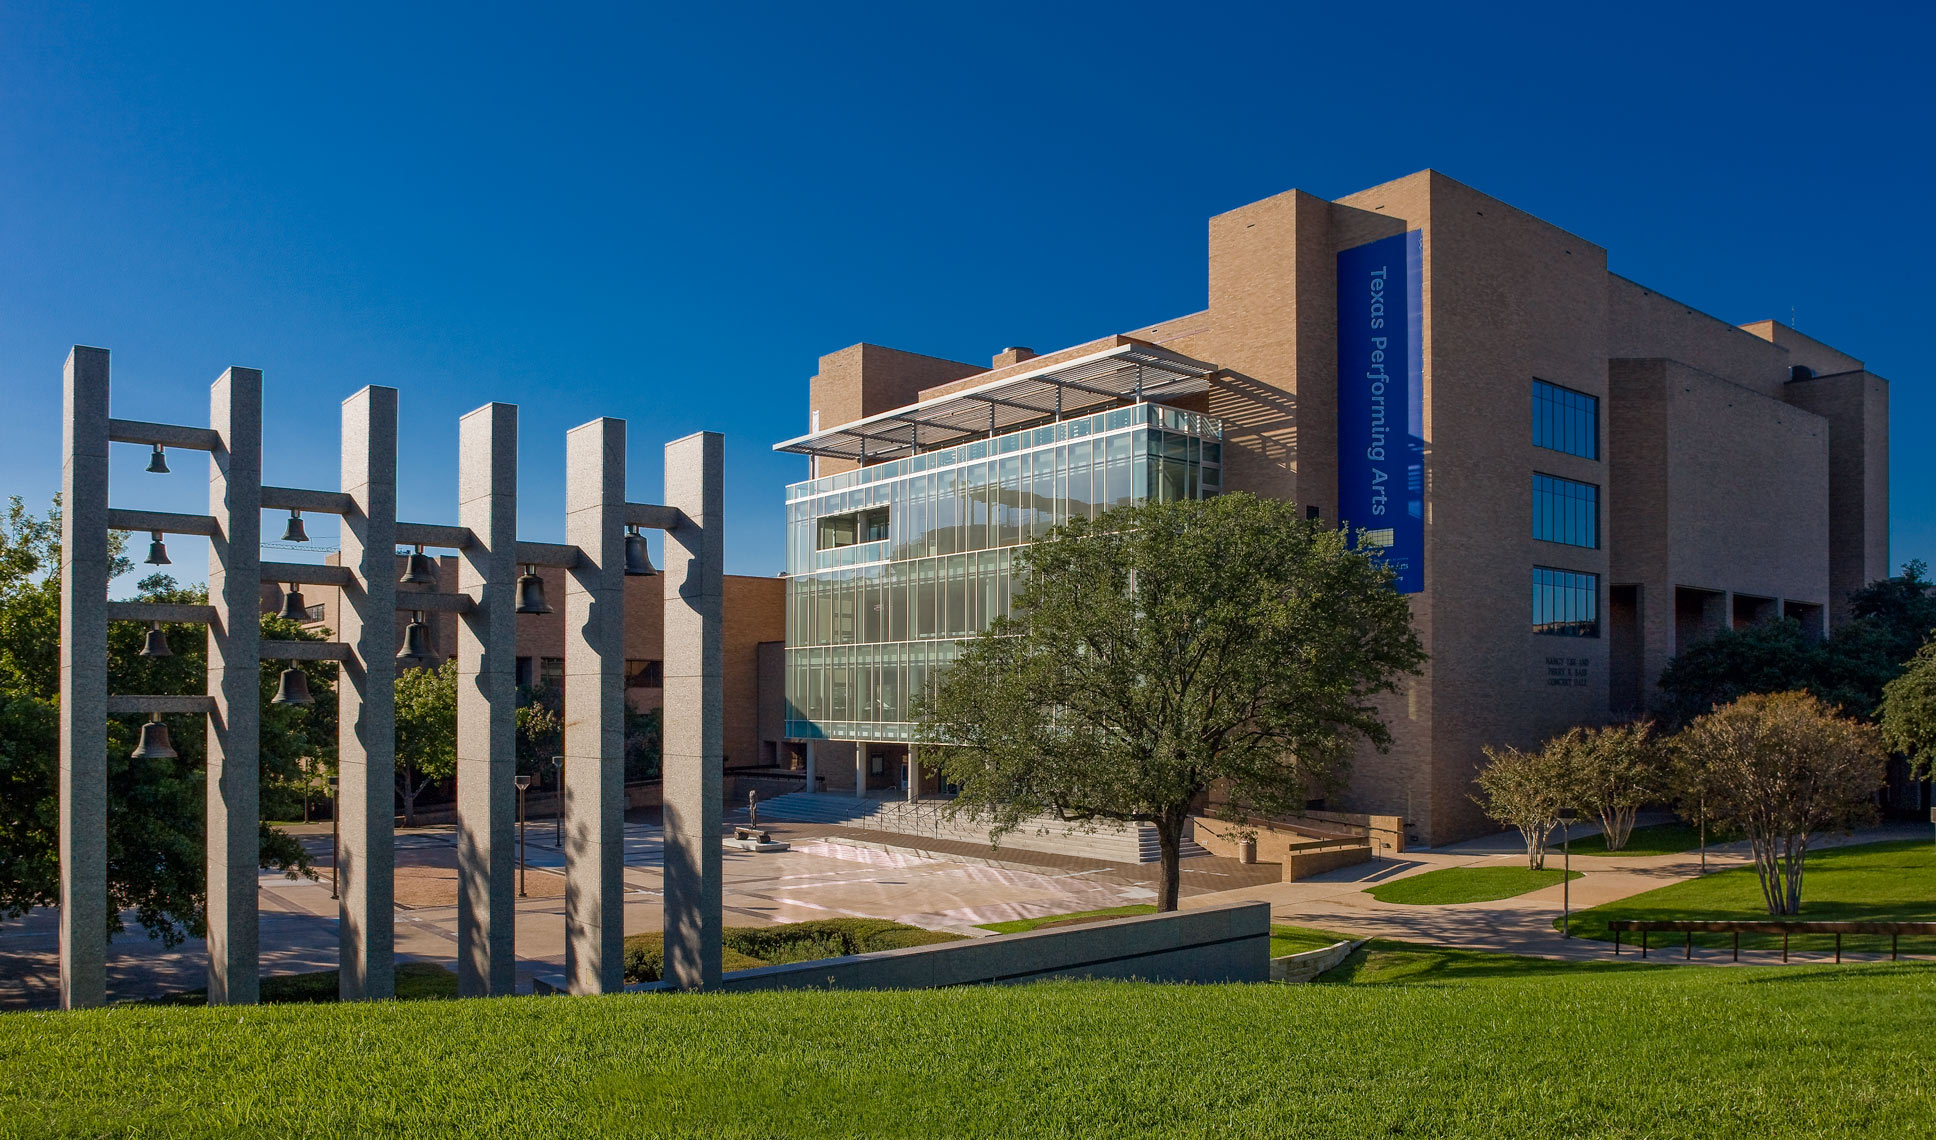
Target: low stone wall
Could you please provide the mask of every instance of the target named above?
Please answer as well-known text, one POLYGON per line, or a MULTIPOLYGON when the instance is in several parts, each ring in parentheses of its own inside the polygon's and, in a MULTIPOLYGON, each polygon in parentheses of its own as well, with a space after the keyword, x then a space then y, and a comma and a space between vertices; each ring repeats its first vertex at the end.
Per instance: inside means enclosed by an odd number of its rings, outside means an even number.
POLYGON ((1374 856, 1370 845, 1350 845, 1295 852, 1290 853, 1284 861, 1281 881, 1291 882, 1309 878, 1328 871, 1369 861, 1374 856))
MULTIPOLYGON (((1249 826, 1256 834, 1256 863, 1281 865, 1280 881, 1296 881, 1338 868, 1365 862, 1372 858, 1372 848, 1366 843, 1350 843, 1340 846, 1337 841, 1318 840, 1288 829, 1280 830, 1262 822, 1249 826)), ((1234 859, 1240 858, 1240 843, 1233 837, 1237 825, 1192 817, 1194 841, 1216 855, 1234 859)))
POLYGON ((1026 982, 1056 978, 1134 979, 1175 983, 1263 982, 1269 978, 1269 905, 1261 901, 1129 918, 1031 932, 740 971, 726 975, 720 988, 731 992, 782 989, 922 989, 961 985, 1026 982))
POLYGON ((1340 964, 1358 948, 1364 944, 1364 940, 1338 942, 1322 949, 1270 959, 1270 980, 1274 982, 1295 983, 1306 983, 1340 964))

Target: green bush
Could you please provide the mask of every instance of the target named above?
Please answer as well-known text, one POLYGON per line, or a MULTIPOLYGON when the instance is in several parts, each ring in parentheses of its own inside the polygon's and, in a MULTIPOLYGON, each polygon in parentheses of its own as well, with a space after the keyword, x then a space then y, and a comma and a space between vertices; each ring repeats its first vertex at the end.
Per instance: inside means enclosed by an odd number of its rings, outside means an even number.
MULTIPOLYGON (((722 933, 722 967, 726 972, 959 940, 960 935, 922 929, 882 919, 842 918, 760 927, 726 927, 722 933)), ((664 957, 663 933, 655 932, 629 936, 625 941, 625 979, 627 983, 655 981, 662 976, 664 957)))

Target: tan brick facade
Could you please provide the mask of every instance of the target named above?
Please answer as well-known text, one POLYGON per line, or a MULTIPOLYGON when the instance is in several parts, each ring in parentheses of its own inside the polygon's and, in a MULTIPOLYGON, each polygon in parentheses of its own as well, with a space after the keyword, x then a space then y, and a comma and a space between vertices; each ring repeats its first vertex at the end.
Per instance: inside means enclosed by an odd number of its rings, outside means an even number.
POLYGON ((1430 170, 1330 202, 1294 189, 1209 220, 1207 309, 1129 333, 1029 358, 999 357, 997 370, 860 346, 824 358, 812 389, 821 429, 914 402, 909 385, 928 374, 917 395, 924 401, 1136 340, 1217 365, 1211 391, 1190 404, 1223 420, 1225 488, 1294 499, 1336 519, 1338 470, 1338 252, 1407 230, 1421 233, 1426 582, 1412 609, 1431 660, 1424 675, 1383 704, 1397 740, 1389 753, 1358 756, 1349 788, 1328 807, 1404 816, 1410 843, 1439 844, 1492 829, 1469 797, 1486 745, 1531 745, 1574 724, 1598 722, 1653 702, 1655 679, 1671 655, 1714 629, 1789 616, 1818 629, 1848 589, 1887 573, 1887 384, 1856 359, 1771 321, 1738 328, 1609 272, 1607 250, 1430 170), (1598 455, 1591 458, 1533 445, 1528 398, 1536 379, 1598 399, 1598 455), (1598 637, 1559 637, 1535 632, 1530 618, 1534 567, 1550 567, 1598 579, 1598 637), (1598 543, 1564 545, 1532 537, 1533 477, 1538 473, 1598 488, 1598 543))
MULTIPOLYGON (((780 741, 784 699, 783 676, 761 672, 762 645, 777 646, 784 642, 785 579, 729 575, 724 577, 723 691, 725 712, 723 749, 727 768, 785 766, 789 758, 780 741)), ((551 614, 518 616, 517 653, 520 685, 543 681, 547 662, 555 662, 563 675, 565 570, 540 567, 551 614)), ((626 655, 629 662, 663 663, 664 578, 626 577, 626 655)), ((309 585, 301 590, 318 628, 336 629, 340 590, 309 585)), ((630 706, 641 711, 661 707, 664 688, 648 667, 627 682, 626 695, 630 706)), ((430 652, 440 659, 454 654, 457 616, 444 613, 427 614, 430 652)), ((406 605, 410 589, 456 592, 457 557, 448 555, 435 559, 440 581, 429 587, 399 586, 399 606, 406 605)), ((261 605, 267 612, 281 608, 282 589, 265 583, 261 605)), ((398 610, 396 642, 401 646, 410 611, 398 610)), ((398 556, 398 574, 403 574, 405 558, 398 556)))

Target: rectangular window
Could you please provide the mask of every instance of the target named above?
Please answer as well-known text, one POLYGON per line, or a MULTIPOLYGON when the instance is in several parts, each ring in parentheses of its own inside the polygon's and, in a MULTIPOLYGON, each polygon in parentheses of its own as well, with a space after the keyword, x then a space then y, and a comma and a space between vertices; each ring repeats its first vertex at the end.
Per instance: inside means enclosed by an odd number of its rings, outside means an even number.
POLYGON ((565 675, 564 658, 542 657, 540 661, 538 687, 555 693, 562 691, 565 675))
POLYGON ((1537 446, 1590 459, 1598 459, 1598 397, 1535 379, 1531 382, 1532 442, 1537 446))
POLYGON ((629 689, 640 688, 663 688, 663 662, 658 660, 627 659, 626 664, 625 687, 629 689))
POLYGON ((1598 575, 1543 567, 1534 567, 1532 581, 1532 624, 1535 634, 1599 638, 1598 575))
POLYGON ((817 549, 824 550, 868 542, 882 541, 888 538, 889 526, 889 508, 882 506, 858 512, 821 517, 817 521, 817 549))
POLYGON ((1594 485, 1536 473, 1533 477, 1532 533, 1535 539, 1588 548, 1598 548, 1598 488, 1594 485))

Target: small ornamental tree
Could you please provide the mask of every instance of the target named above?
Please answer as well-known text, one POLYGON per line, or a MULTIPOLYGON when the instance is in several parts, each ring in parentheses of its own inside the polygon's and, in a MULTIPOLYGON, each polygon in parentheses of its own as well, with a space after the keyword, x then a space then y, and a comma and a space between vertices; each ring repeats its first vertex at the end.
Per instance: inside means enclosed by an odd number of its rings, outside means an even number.
POLYGON ((1599 817, 1607 851, 1623 850, 1630 836, 1639 810, 1647 804, 1662 801, 1667 787, 1667 757, 1649 722, 1644 721, 1570 730, 1562 739, 1570 770, 1572 807, 1599 817))
POLYGON ((395 680, 395 764, 398 791, 403 803, 405 826, 415 826, 414 807, 417 798, 429 783, 456 776, 456 660, 450 658, 437 667, 400 670, 395 680))
POLYGON ((1560 737, 1537 750, 1528 751, 1510 747, 1500 749, 1486 748, 1487 763, 1474 777, 1480 793, 1472 797, 1490 819, 1518 830, 1525 844, 1529 869, 1541 870, 1548 839, 1558 823, 1559 808, 1567 805, 1573 780, 1567 737, 1560 737))
POLYGON ((1922 646, 1903 673, 1885 687, 1880 713, 1880 727, 1884 740, 1891 749, 1905 756, 1910 762, 1912 776, 1927 777, 1936 765, 1936 637, 1922 646))
POLYGON ((1343 533, 1308 523, 1293 503, 1233 493, 1210 500, 1138 504, 1071 521, 1015 554, 1019 572, 1012 616, 968 641, 929 695, 917 698, 924 751, 961 790, 950 810, 988 820, 992 840, 1043 814, 1089 826, 1104 820, 1154 824, 1162 853, 1157 909, 1177 907, 1181 842, 1194 802, 1216 784, 1227 815, 1291 813, 1340 780, 1350 753, 1361 740, 1386 748, 1390 736, 1373 701, 1424 660, 1406 599, 1391 589, 1392 571, 1371 551, 1349 550, 1343 533))
POLYGON ((1702 789, 1706 818, 1748 837, 1769 914, 1796 915, 1801 904, 1805 858, 1812 835, 1826 829, 1845 829, 1874 818, 1874 794, 1884 781, 1883 748, 1875 728, 1850 719, 1806 692, 1746 695, 1693 721, 1673 739, 1683 787, 1702 789))

